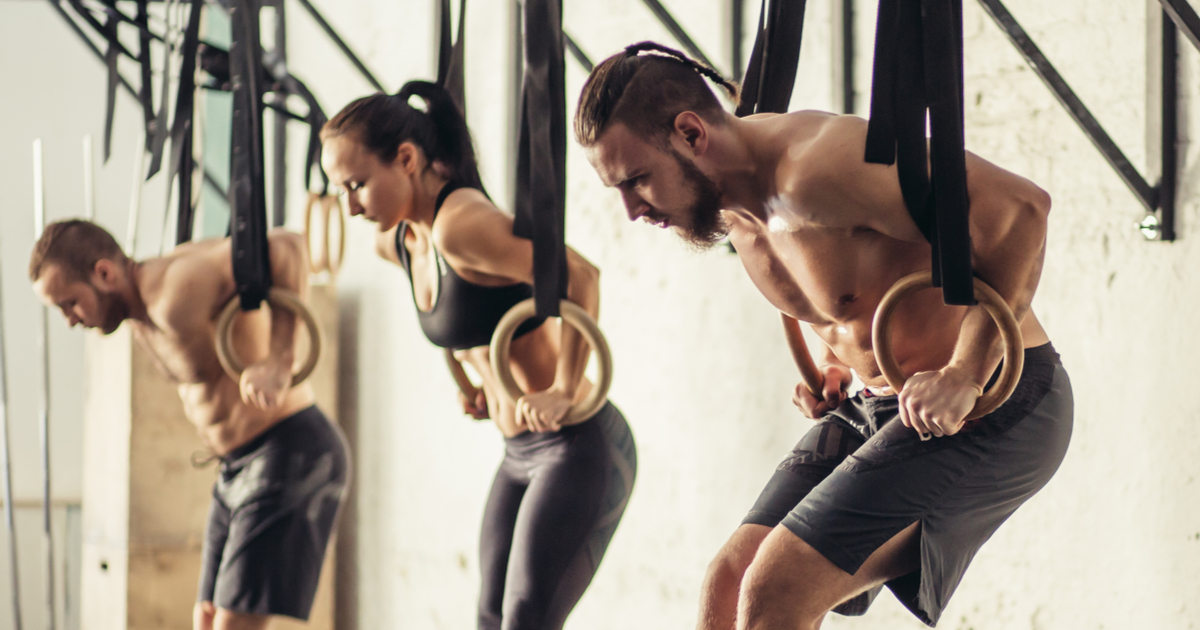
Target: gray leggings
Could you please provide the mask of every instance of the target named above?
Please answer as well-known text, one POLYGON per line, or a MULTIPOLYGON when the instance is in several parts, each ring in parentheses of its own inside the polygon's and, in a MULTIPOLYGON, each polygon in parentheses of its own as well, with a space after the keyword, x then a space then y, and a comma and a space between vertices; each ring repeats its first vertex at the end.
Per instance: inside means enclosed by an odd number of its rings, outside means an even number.
POLYGON ((627 422, 611 402, 590 419, 553 433, 526 433, 506 440, 506 455, 496 474, 484 515, 480 547, 482 585, 479 606, 480 630, 559 630, 591 581, 625 509, 636 474, 636 449, 627 422))

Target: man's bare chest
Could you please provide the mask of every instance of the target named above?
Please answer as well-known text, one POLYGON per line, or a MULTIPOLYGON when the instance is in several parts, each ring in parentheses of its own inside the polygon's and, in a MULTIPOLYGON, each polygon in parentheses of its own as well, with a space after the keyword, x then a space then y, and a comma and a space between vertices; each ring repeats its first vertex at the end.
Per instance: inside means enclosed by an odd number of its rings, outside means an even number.
POLYGON ((212 329, 206 330, 180 330, 167 327, 153 327, 142 324, 135 329, 137 338, 152 356, 159 369, 169 378, 177 384, 198 384, 211 382, 220 376, 221 368, 216 355, 212 329))
POLYGON ((734 241, 748 274, 766 298, 782 312, 816 326, 847 325, 862 321, 869 322, 879 301, 894 281, 928 261, 927 249, 886 237, 874 231, 865 229, 805 229, 772 231, 763 229, 734 241))

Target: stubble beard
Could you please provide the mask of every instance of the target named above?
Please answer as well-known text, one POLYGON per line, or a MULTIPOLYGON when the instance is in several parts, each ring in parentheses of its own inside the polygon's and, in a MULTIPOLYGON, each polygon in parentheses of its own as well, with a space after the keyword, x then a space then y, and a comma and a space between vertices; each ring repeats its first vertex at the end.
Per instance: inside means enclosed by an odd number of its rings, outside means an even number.
POLYGON ((685 184, 694 193, 694 200, 685 212, 689 219, 688 226, 680 226, 678 231, 683 241, 696 251, 707 251, 724 239, 729 234, 729 227, 722 217, 721 191, 718 185, 691 162, 672 148, 671 152, 680 167, 685 184))
POLYGON ((92 289, 95 293, 98 310, 102 316, 101 322, 97 327, 105 336, 113 333, 128 316, 131 310, 117 294, 105 292, 93 286, 92 289))

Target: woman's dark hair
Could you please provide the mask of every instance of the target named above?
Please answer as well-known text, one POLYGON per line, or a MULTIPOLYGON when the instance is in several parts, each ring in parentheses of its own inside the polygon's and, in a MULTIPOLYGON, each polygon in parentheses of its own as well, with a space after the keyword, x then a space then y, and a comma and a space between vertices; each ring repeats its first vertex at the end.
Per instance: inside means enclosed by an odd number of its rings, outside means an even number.
POLYGON ((449 179, 469 187, 484 190, 469 130, 463 115, 449 93, 442 86, 426 81, 409 81, 394 95, 376 94, 358 99, 349 104, 322 127, 321 139, 347 135, 355 137, 384 163, 392 163, 402 142, 411 142, 422 149, 431 165, 437 161, 447 170, 449 179), (409 102, 415 95, 427 104, 424 110, 413 107, 409 102))

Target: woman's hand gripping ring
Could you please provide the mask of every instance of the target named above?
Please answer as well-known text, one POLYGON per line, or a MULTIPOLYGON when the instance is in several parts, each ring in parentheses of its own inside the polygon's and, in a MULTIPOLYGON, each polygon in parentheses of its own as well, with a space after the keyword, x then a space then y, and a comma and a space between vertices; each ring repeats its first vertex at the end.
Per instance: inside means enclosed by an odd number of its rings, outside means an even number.
MULTIPOLYGON (((596 354, 599 371, 596 384, 584 399, 572 406, 562 424, 571 424, 590 418, 604 406, 612 379, 612 357, 605 337, 589 314, 582 307, 563 299, 560 304, 561 319, 578 330, 596 354)), ((529 298, 513 306, 500 321, 493 335, 490 347, 490 358, 492 369, 502 386, 502 390, 512 404, 524 394, 513 377, 509 361, 512 338, 517 328, 526 320, 534 316, 536 312, 534 298, 529 298)))

